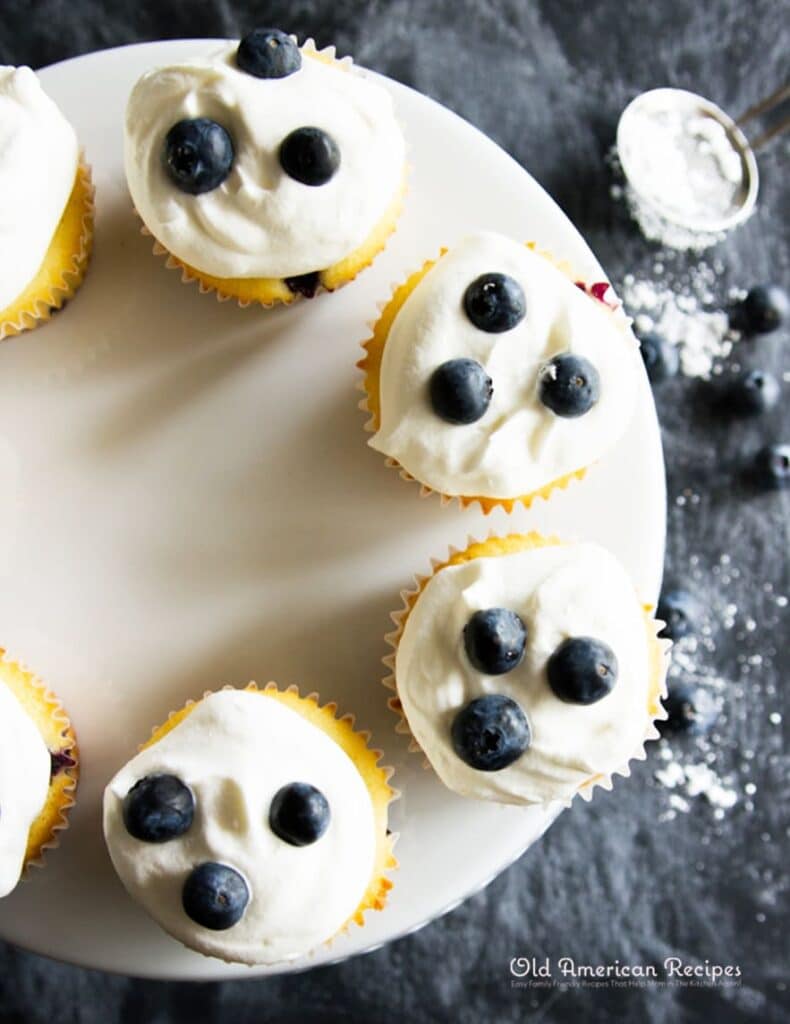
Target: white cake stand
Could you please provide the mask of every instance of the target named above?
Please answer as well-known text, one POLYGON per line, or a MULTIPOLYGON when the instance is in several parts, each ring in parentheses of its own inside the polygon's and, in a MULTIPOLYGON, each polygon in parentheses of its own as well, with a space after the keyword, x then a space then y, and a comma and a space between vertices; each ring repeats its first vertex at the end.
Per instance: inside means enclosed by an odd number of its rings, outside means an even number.
POLYGON ((49 326, 0 346, 0 644, 43 676, 61 696, 78 731, 83 760, 79 800, 59 850, 0 906, 0 936, 29 949, 81 965, 150 977, 206 980, 274 972, 230 966, 190 952, 168 937, 130 900, 113 873, 101 835, 100 800, 104 784, 170 710, 220 684, 272 679, 335 699, 374 734, 404 796, 392 809, 401 867, 388 909, 309 959, 275 970, 294 970, 347 958, 415 930, 486 884, 539 837, 553 816, 538 809, 505 808, 461 799, 448 792, 396 734, 380 681, 389 612, 399 605, 398 591, 451 545, 498 530, 541 529, 604 543, 623 560, 645 600, 656 598, 662 566, 666 503, 659 431, 647 378, 639 381, 638 413, 622 442, 580 482, 530 510, 489 516, 421 498, 366 447, 356 385, 358 345, 394 281, 470 231, 487 228, 537 242, 594 279, 603 273, 581 237, 542 188, 495 144, 436 102, 385 78, 408 137, 413 173, 401 226, 373 267, 342 292, 271 313, 216 302, 165 269, 137 228, 122 171, 122 122, 127 93, 143 70, 214 48, 206 40, 153 43, 97 53, 44 69, 42 82, 76 127, 95 176, 98 210, 94 261, 81 292, 49 326))

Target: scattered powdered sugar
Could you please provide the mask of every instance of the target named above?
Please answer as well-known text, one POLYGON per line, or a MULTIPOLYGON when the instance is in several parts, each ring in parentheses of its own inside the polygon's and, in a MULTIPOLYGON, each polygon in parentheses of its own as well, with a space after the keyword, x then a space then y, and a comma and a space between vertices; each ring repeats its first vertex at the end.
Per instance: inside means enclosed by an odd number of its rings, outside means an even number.
POLYGON ((691 810, 692 804, 689 798, 703 796, 711 806, 715 808, 714 817, 723 817, 723 811, 730 809, 738 802, 738 794, 731 784, 731 779, 723 780, 710 765, 703 761, 696 763, 684 763, 677 759, 669 743, 664 741, 660 754, 665 766, 654 771, 654 776, 660 784, 671 791, 668 802, 669 810, 661 814, 661 821, 671 820, 678 813, 687 813, 691 810))
MULTIPOLYGON (((778 649, 770 638, 785 635, 784 619, 790 600, 767 580, 752 593, 753 609, 737 604, 728 588, 740 586, 747 569, 739 567, 734 556, 726 551, 705 566, 698 554, 688 556, 689 584, 708 611, 696 634, 680 638, 673 644, 668 675, 668 687, 681 682, 706 689, 714 696, 722 710, 709 735, 667 734, 658 742, 652 777, 667 794, 658 819, 666 823, 701 806, 707 808, 717 826, 734 807, 747 814, 754 812, 759 793, 755 780, 757 758, 777 768, 783 762, 781 728, 783 717, 775 704, 778 694, 773 683, 763 683, 763 673, 771 668, 778 649), (756 717, 757 708, 772 727, 773 738, 763 737, 761 749, 757 748, 756 717), (725 662, 727 675, 722 675, 715 665, 725 662), (763 632, 756 627, 759 618, 763 632)), ((678 515, 692 515, 696 503, 685 499, 683 505, 674 502, 678 515)))
POLYGON ((718 271, 718 263, 710 264, 700 262, 688 271, 682 280, 674 280, 659 260, 654 266, 655 279, 639 279, 630 273, 624 278, 619 294, 638 334, 657 333, 678 349, 681 372, 686 376, 707 379, 721 372, 723 363, 731 354, 740 336, 731 326, 729 315, 725 310, 713 308, 715 301, 713 288, 718 271))

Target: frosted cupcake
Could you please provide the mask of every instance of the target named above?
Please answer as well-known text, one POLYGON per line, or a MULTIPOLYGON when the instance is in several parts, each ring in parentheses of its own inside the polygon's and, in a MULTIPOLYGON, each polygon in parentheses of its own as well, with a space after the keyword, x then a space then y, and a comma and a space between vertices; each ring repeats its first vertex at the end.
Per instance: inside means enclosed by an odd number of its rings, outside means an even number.
POLYGON ((659 627, 639 601, 625 570, 607 550, 590 543, 565 543, 531 534, 489 539, 454 554, 406 597, 403 611, 395 617, 398 629, 389 639, 396 653, 389 659, 397 692, 393 705, 443 782, 460 795, 514 804, 569 803, 578 792, 588 797, 596 784, 610 788, 612 773, 628 774, 628 761, 644 757, 644 742, 658 736, 653 720, 662 716, 667 642, 656 639, 659 627))
POLYGON ((233 962, 267 964, 293 959, 332 939, 353 921, 363 925, 365 910, 382 908, 391 883, 384 873, 395 866, 386 813, 394 791, 388 786, 389 771, 377 765, 380 753, 367 748, 367 734, 354 732, 352 718, 335 718, 336 705, 319 706, 315 697, 301 698, 293 687, 283 693, 271 684, 265 689, 221 690, 175 713, 107 786, 104 798, 104 831, 111 858, 124 886, 164 930, 193 950, 233 962))
POLYGON ((383 310, 360 365, 365 374, 365 409, 371 413, 369 444, 429 491, 469 504, 478 501, 486 513, 498 505, 510 510, 517 501, 526 504, 579 476, 617 442, 631 419, 641 366, 637 344, 622 313, 611 306, 608 284, 586 285, 573 279, 542 253, 495 233, 481 233, 468 238, 406 279, 383 310))
POLYGON ((229 42, 213 55, 148 72, 135 84, 126 110, 125 163, 130 193, 140 217, 174 267, 221 297, 272 305, 315 295, 319 289, 336 290, 370 263, 393 231, 401 208, 405 174, 405 144, 388 92, 348 61, 335 60, 334 49, 318 52, 310 42, 300 49, 292 37, 273 29, 257 29, 239 42, 229 42))
POLYGON ((84 278, 91 252, 93 232, 93 191, 88 166, 82 161, 75 131, 43 89, 36 75, 29 67, 0 66, 0 192, 3 198, 3 214, 0 220, 0 340, 41 325, 74 294, 84 278))
POLYGON ((16 886, 26 867, 32 864, 41 864, 44 851, 57 845, 57 832, 66 827, 66 813, 72 805, 78 777, 77 747, 73 730, 58 701, 35 676, 7 659, 0 649, 0 898, 9 894, 16 886))

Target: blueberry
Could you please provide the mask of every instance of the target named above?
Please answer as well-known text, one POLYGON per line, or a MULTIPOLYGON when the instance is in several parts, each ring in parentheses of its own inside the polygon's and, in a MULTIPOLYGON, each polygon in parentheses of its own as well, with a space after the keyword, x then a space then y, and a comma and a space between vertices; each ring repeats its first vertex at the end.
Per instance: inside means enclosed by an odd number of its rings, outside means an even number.
POLYGON ((783 288, 775 284, 755 286, 749 291, 736 312, 736 324, 749 333, 758 334, 771 332, 790 316, 790 298, 783 288))
POLYGON ((313 298, 315 295, 320 285, 320 274, 317 270, 300 275, 284 278, 285 284, 293 294, 299 294, 306 298, 313 298))
POLYGON ((525 298, 523 290, 517 281, 507 275, 500 273, 487 273, 480 276, 467 287, 463 299, 464 309, 469 320, 479 329, 491 333, 499 333, 513 329, 524 318, 526 310, 525 298))
POLYGON ((330 808, 327 799, 319 789, 307 783, 297 782, 286 785, 277 791, 272 801, 269 814, 269 824, 273 832, 281 839, 293 846, 305 846, 316 842, 326 831, 330 822, 330 808))
POLYGON ((136 781, 124 798, 122 808, 124 824, 130 835, 145 842, 160 843, 179 837, 189 830, 194 817, 195 803, 191 790, 178 777, 168 774, 153 774, 136 781))
POLYGON ((197 118, 178 121, 168 132, 165 140, 164 157, 167 173, 178 188, 187 193, 195 195, 207 192, 216 188, 228 177, 234 160, 234 148, 230 135, 223 126, 207 118, 197 118))
POLYGON ((205 862, 196 866, 187 877, 182 890, 182 906, 187 915, 198 924, 211 930, 226 930, 237 924, 244 914, 250 899, 248 886, 243 876, 233 868, 216 862, 205 862))
POLYGON ((493 393, 493 384, 481 365, 474 360, 467 358, 458 358, 443 363, 435 370, 430 379, 429 386, 431 404, 435 413, 446 422, 462 425, 473 423, 481 418, 487 410, 493 393))
POLYGON ((457 713, 452 725, 452 743, 457 756, 471 767, 481 771, 497 771, 505 768, 518 759, 529 747, 531 740, 530 728, 523 711, 515 701, 505 695, 489 694, 473 700, 457 713))
POLYGON ((50 776, 52 778, 61 772, 76 766, 77 762, 70 750, 63 750, 50 752, 50 776))
POLYGON ((566 418, 574 418, 586 414, 598 400, 600 393, 600 381, 598 373, 594 366, 586 358, 568 353, 564 353, 554 357, 540 369, 538 389, 541 402, 559 416, 566 418))
POLYGON ((679 367, 679 355, 677 347, 659 334, 651 332, 639 336, 640 350, 649 380, 654 383, 662 381, 677 374, 679 367))
POLYGON ((754 469, 757 480, 761 485, 772 489, 783 489, 790 486, 790 444, 778 444, 765 447, 756 454, 754 465, 754 469))
POLYGON ((663 700, 669 718, 658 723, 661 733, 685 732, 690 735, 704 735, 708 733, 717 720, 721 709, 718 701, 708 688, 695 684, 684 682, 676 682, 669 685, 668 694, 663 700))
POLYGON ((702 617, 702 609, 697 599, 687 591, 679 588, 665 591, 661 594, 657 608, 656 617, 665 622, 665 626, 658 635, 673 640, 678 640, 698 630, 702 617))
POLYGON ((239 43, 236 59, 237 65, 240 69, 256 77, 266 79, 274 79, 286 77, 301 68, 302 60, 300 52, 294 41, 285 33, 277 29, 257 28, 245 35, 239 43))
POLYGON ((334 139, 327 133, 317 127, 301 127, 292 132, 282 141, 279 152, 279 160, 284 171, 292 178, 308 186, 320 186, 325 184, 334 176, 340 165, 340 151, 334 139))
POLYGON ((774 376, 766 371, 758 370, 752 370, 743 373, 733 382, 729 390, 730 405, 736 412, 746 415, 759 414, 771 408, 777 404, 780 396, 780 385, 774 376))
POLYGON ((609 646, 596 639, 582 636, 569 638, 562 642, 547 661, 547 673, 549 684, 554 693, 560 700, 570 703, 589 705, 597 702, 609 694, 617 681, 618 669, 617 658, 609 646))
POLYGON ((465 650, 472 665, 481 672, 490 675, 500 675, 508 672, 517 666, 524 656, 527 634, 524 623, 516 613, 504 608, 490 608, 475 612, 464 627, 463 634, 465 650))

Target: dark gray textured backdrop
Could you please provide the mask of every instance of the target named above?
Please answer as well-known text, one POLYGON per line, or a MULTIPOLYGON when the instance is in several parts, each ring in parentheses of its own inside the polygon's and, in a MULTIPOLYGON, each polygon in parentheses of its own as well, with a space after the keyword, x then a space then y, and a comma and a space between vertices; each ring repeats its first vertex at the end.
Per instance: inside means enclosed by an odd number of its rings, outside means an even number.
MULTIPOLYGON (((733 767, 757 786, 752 812, 741 802, 718 823, 704 801, 669 822, 658 822, 668 796, 653 780, 657 753, 613 790, 563 816, 542 841, 484 892, 416 935, 344 965, 280 980, 201 985, 142 983, 66 967, 0 945, 0 1021, 16 1024, 137 1024, 141 1022, 390 1022, 585 1021, 781 1021, 790 1019, 787 928, 788 767, 783 742, 785 724, 770 724, 768 713, 786 706, 788 614, 776 609, 775 595, 788 593, 788 495, 756 493, 739 471, 762 438, 790 441, 788 402, 769 417, 748 425, 709 414, 710 390, 680 378, 657 395, 667 457, 670 504, 667 573, 683 581, 697 555, 697 590, 716 607, 729 600, 738 606, 736 627, 724 632, 713 615, 715 648, 706 664, 724 677, 728 708, 720 733, 719 769, 733 767), (625 990, 519 990, 510 988, 508 964, 513 955, 572 956, 580 962, 659 962, 672 953, 697 962, 739 963, 744 974, 741 987, 625 990), (746 677, 739 660, 769 648, 777 653, 746 677), (724 553, 741 574, 723 590, 717 570, 724 553), (701 496, 695 504, 674 501, 688 487, 701 496), (751 616, 757 628, 739 628, 751 616)), ((99 48, 166 37, 233 36, 256 24, 274 24, 339 50, 430 95, 470 120, 514 155, 552 194, 584 233, 616 283, 629 270, 650 275, 655 256, 609 197, 609 176, 603 161, 621 108, 638 91, 665 83, 701 91, 735 114, 775 86, 788 69, 790 6, 786 0, 705 0, 497 2, 493 0, 419 0, 253 2, 166 0, 1 0, 0 61, 37 67, 99 48)), ((716 251, 724 263, 714 291, 773 277, 789 285, 786 223, 789 203, 787 142, 763 155, 761 206, 750 222, 716 251)), ((741 363, 787 370, 788 331, 741 345, 741 363)))

